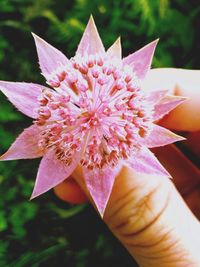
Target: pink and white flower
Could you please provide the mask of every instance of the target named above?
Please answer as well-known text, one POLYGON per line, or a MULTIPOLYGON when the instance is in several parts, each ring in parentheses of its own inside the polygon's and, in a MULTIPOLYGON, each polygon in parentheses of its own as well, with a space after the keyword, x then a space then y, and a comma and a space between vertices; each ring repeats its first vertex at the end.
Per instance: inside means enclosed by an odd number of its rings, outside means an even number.
POLYGON ((109 198, 115 178, 121 167, 125 165, 139 172, 166 176, 170 176, 148 148, 161 146, 184 139, 183 138, 153 123, 185 100, 185 98, 167 95, 167 91, 143 92, 141 84, 150 67, 157 40, 147 45, 138 51, 122 59, 120 39, 118 39, 106 52, 98 33, 92 17, 91 17, 79 45, 75 56, 69 60, 59 51, 37 36, 33 34, 35 41, 42 73, 51 88, 36 84, 0 81, 0 89, 21 112, 34 119, 33 125, 23 131, 5 154, 1 156, 0 160, 26 159, 42 157, 31 199, 37 197, 63 181, 70 176, 79 164, 82 166, 84 182, 102 217, 109 198))

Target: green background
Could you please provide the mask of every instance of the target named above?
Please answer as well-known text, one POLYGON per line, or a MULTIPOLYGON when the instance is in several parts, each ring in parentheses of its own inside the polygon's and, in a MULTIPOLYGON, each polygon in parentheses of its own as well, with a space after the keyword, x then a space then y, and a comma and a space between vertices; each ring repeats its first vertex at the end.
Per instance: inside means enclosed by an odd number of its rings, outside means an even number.
MULTIPOLYGON (((199 36, 200 22, 200 1, 182 0, 129 0, 123 1, 117 0, 113 1, 103 0, 78 0, 74 1, 62 0, 0 0, 0 79, 12 81, 30 81, 45 84, 38 67, 38 61, 32 36, 31 31, 37 34, 62 51, 69 57, 73 56, 90 14, 94 16, 97 26, 106 48, 112 44, 119 35, 122 39, 123 55, 127 55, 155 39, 161 38, 153 62, 153 67, 169 67, 200 68, 200 40, 199 36)), ((96 267, 105 266, 114 267, 118 266, 129 267, 135 266, 132 259, 115 238, 111 235, 106 227, 89 205, 75 206, 69 205, 57 199, 51 191, 33 201, 29 200, 40 160, 23 160, 0 163, 0 267, 33 267, 43 266, 62 267, 66 266, 73 267, 96 267)), ((31 124, 31 120, 18 112, 1 93, 0 98, 0 146, 1 154, 5 151, 23 129, 31 124)))

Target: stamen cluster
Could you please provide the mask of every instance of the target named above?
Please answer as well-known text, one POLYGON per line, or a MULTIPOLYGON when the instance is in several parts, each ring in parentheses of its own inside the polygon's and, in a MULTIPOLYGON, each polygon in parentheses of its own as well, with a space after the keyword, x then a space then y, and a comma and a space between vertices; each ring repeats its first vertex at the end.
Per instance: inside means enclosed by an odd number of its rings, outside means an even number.
POLYGON ((40 147, 45 150, 48 149, 54 149, 58 158, 63 161, 68 165, 71 163, 74 153, 80 150, 81 156, 80 163, 90 169, 97 168, 101 168, 107 165, 114 166, 121 160, 126 159, 139 149, 143 139, 150 133, 152 124, 152 107, 149 107, 141 91, 139 82, 131 67, 125 64, 120 60, 106 57, 102 54, 86 56, 82 57, 78 55, 71 59, 68 65, 60 67, 49 76, 48 84, 56 90, 44 90, 38 99, 40 106, 37 111, 38 115, 37 119, 35 123, 42 128, 40 142, 40 147))

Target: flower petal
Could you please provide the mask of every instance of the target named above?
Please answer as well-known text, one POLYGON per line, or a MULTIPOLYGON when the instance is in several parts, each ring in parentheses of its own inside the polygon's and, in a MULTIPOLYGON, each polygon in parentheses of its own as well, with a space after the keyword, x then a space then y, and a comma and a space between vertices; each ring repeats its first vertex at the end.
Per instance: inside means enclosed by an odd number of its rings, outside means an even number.
POLYGON ((37 112, 36 114, 35 109, 39 107, 37 98, 41 93, 43 89, 50 90, 50 89, 44 87, 44 86, 32 83, 18 82, 14 82, 0 81, 0 89, 8 98, 13 104, 18 109, 23 113, 28 116, 32 118, 36 118, 37 116, 37 112))
POLYGON ((130 65, 134 70, 138 78, 142 80, 143 79, 150 68, 151 66, 153 56, 158 40, 155 40, 139 50, 123 59, 123 62, 126 64, 130 65))
POLYGON ((92 15, 89 20, 78 47, 76 54, 79 54, 83 56, 86 52, 87 53, 90 55, 100 53, 104 53, 105 51, 105 50, 98 32, 93 18, 92 15))
POLYGON ((125 163, 127 166, 132 168, 136 171, 141 173, 152 174, 158 175, 171 177, 171 176, 160 163, 158 160, 150 150, 144 147, 139 151, 127 161, 125 163))
POLYGON ((72 161, 70 165, 68 166, 63 162, 57 159, 57 158, 54 151, 53 150, 49 150, 44 156, 40 164, 33 192, 31 198, 32 199, 44 193, 57 185, 62 182, 71 175, 77 166, 79 162, 80 158, 80 153, 77 152, 74 156, 72 161))
POLYGON ((177 96, 165 96, 164 98, 160 100, 160 101, 156 106, 155 104, 154 111, 154 116, 153 114, 154 121, 159 119, 163 117, 163 116, 167 114, 177 106, 184 102, 188 99, 187 97, 177 96))
POLYGON ((39 60, 39 62, 42 73, 47 80, 50 74, 59 67, 67 64, 69 61, 65 55, 57 49, 52 46, 41 38, 36 35, 33 33, 32 33, 34 38, 37 51, 39 60))
POLYGON ((32 125, 21 133, 16 140, 11 146, 7 152, 0 157, 0 160, 7 160, 24 159, 28 159, 41 157, 43 155, 43 151, 39 148, 38 144, 39 140, 39 132, 38 126, 34 125, 32 125))
POLYGON ((144 145, 150 148, 163 146, 165 145, 179 141, 185 140, 185 138, 174 133, 167 129, 157 125, 154 125, 152 130, 149 135, 145 138, 144 137, 143 145, 144 145))
POLYGON ((146 92, 146 94, 145 99, 151 103, 155 105, 156 104, 159 102, 167 95, 168 91, 169 90, 158 90, 156 91, 146 92))
POLYGON ((119 59, 123 58, 122 57, 122 53, 121 42, 121 38, 119 37, 114 43, 107 51, 107 54, 111 57, 115 57, 119 59))
POLYGON ((90 194, 93 199, 96 206, 101 216, 103 217, 104 212, 111 193, 115 178, 120 168, 116 168, 106 167, 102 169, 98 169, 88 170, 87 168, 83 168, 83 175, 86 185, 87 188, 90 194))

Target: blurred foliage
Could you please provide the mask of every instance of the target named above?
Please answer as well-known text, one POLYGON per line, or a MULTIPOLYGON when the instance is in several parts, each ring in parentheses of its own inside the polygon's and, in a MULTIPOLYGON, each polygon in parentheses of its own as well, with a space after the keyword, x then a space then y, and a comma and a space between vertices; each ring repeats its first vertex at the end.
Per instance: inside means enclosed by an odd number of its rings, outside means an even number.
MULTIPOLYGON (((126 55, 155 39, 160 37, 160 42, 157 49, 153 63, 154 67, 169 67, 200 68, 200 56, 199 52, 200 44, 199 36, 200 18, 200 2, 193 0, 124 0, 109 1, 105 0, 76 0, 72 1, 62 0, 0 0, 0 80, 29 81, 40 83, 45 83, 38 68, 36 52, 30 31, 36 33, 61 50, 69 57, 73 56, 90 14, 93 14, 106 48, 108 48, 121 34, 123 46, 123 54, 126 55)), ((30 202, 29 200, 39 162, 38 160, 0 163, 0 193, 1 197, 0 206, 0 267, 19 267, 56 266, 85 267, 115 266, 131 267, 135 265, 128 254, 108 231, 91 207, 67 205, 56 198, 53 193, 49 192, 35 200, 30 202)), ((1 106, 0 113, 0 128, 1 152, 4 152, 23 128, 31 124, 31 120, 20 114, 9 104, 4 96, 0 95, 1 106)))

